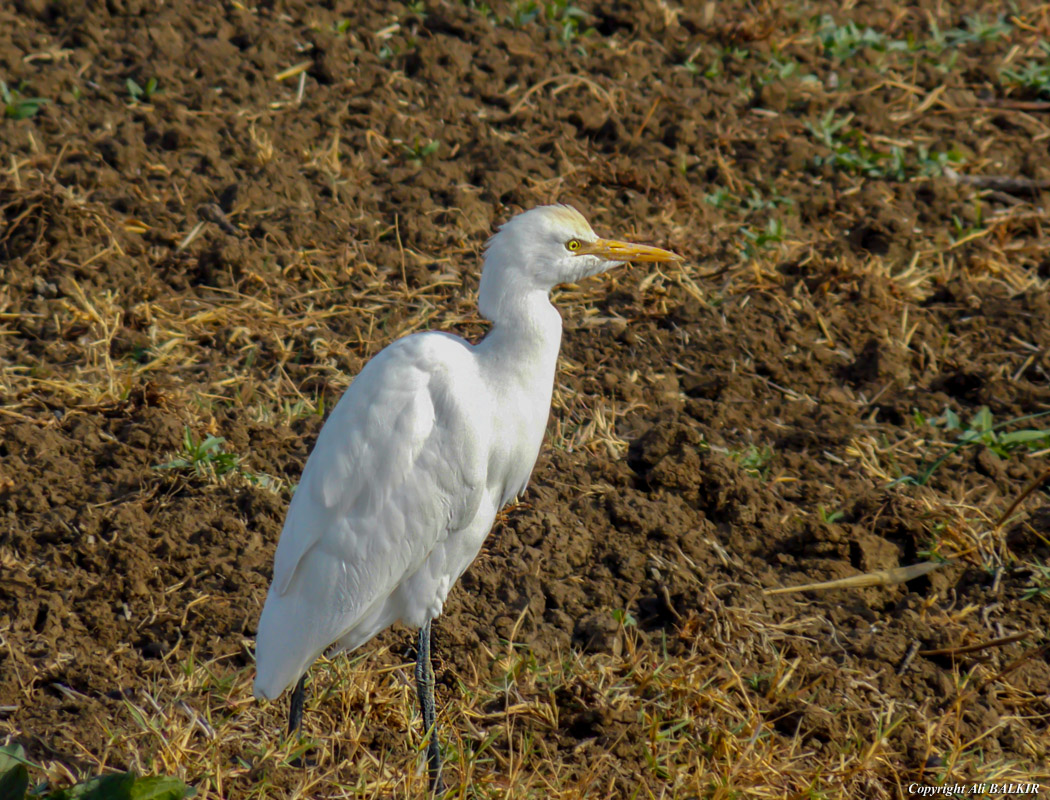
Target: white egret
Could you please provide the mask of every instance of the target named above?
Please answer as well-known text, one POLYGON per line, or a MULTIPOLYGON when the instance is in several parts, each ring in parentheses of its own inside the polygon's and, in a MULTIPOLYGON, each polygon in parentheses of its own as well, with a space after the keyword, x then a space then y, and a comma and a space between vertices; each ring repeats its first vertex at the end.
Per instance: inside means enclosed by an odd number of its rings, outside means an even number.
POLYGON ((322 429, 289 508, 275 556, 274 574, 257 630, 255 697, 274 699, 295 683, 288 726, 293 732, 300 724, 306 670, 326 649, 352 651, 398 620, 419 628, 416 679, 427 745, 431 791, 442 791, 440 750, 435 726, 434 679, 430 656, 430 622, 440 615, 449 590, 477 555, 499 509, 525 490, 539 452, 549 413, 563 320, 548 298, 554 286, 596 275, 628 261, 657 262, 680 259, 664 249, 598 238, 582 215, 567 205, 537 207, 512 218, 488 241, 480 284, 479 311, 493 326, 476 345, 439 331, 413 334, 393 342, 367 363, 342 397, 322 429))

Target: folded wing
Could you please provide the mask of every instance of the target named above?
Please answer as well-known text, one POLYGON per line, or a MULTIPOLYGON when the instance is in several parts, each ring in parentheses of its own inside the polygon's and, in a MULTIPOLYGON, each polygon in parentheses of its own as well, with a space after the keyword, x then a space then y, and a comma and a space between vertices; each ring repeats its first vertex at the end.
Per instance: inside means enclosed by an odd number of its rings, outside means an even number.
POLYGON ((322 430, 290 506, 275 557, 274 576, 258 630, 256 695, 274 698, 296 680, 327 646, 347 635, 358 621, 388 599, 403 579, 418 570, 435 546, 474 518, 483 496, 492 413, 468 343, 446 334, 426 333, 400 339, 370 361, 345 393, 322 430))

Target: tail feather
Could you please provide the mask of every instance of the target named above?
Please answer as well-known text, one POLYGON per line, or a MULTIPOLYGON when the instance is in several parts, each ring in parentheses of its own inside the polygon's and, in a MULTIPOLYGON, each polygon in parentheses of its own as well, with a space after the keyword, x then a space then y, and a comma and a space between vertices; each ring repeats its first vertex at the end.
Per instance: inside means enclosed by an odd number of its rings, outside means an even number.
POLYGON ((320 640, 309 616, 303 613, 294 597, 279 597, 269 596, 260 619, 256 642, 256 676, 252 693, 259 699, 275 699, 294 684, 325 649, 328 643, 320 640))
POLYGON ((318 657, 334 643, 336 651, 348 651, 356 649, 398 620, 395 602, 389 597, 379 597, 361 613, 350 615, 335 613, 321 605, 310 593, 310 587, 298 587, 294 583, 283 596, 271 589, 260 618, 256 640, 256 676, 253 691, 256 698, 274 700, 294 684, 318 657))

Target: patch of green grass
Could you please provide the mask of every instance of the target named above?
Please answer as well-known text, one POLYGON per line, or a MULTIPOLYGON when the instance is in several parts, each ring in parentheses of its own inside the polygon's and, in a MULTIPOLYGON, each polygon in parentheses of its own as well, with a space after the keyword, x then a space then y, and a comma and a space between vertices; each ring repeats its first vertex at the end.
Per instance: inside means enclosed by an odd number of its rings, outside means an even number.
POLYGON ((750 213, 768 211, 794 205, 794 199, 780 194, 776 187, 772 186, 765 192, 755 186, 748 187, 748 197, 740 198, 732 194, 726 187, 717 187, 703 197, 704 202, 718 209, 750 213))
POLYGON ((0 80, 0 100, 3 104, 4 116, 9 119, 20 120, 35 116, 43 106, 51 102, 48 98, 26 96, 22 94, 26 88, 26 82, 22 82, 15 88, 9 87, 6 82, 0 80))
POLYGON ((943 173, 944 167, 950 164, 962 164, 962 155, 954 149, 946 151, 931 151, 923 146, 916 147, 914 151, 895 145, 887 152, 872 148, 864 131, 848 127, 853 115, 836 118, 834 110, 828 110, 816 124, 807 121, 805 125, 810 134, 829 151, 826 155, 817 156, 814 160, 814 167, 829 165, 836 169, 870 178, 903 181, 916 176, 937 176, 943 173))
POLYGON ((952 232, 950 236, 953 245, 957 244, 983 232, 985 229, 983 222, 983 209, 978 199, 975 203, 975 214, 973 222, 969 223, 953 213, 952 218, 952 232))
POLYGON ((767 194, 754 187, 749 187, 749 196, 744 199, 742 204, 744 209, 750 212, 775 210, 775 209, 794 205, 794 199, 780 194, 776 187, 771 187, 767 194))
POLYGON ((1021 600, 1032 600, 1038 598, 1045 598, 1050 599, 1050 566, 1040 563, 1031 563, 1026 565, 1031 574, 1028 586, 1024 590, 1021 595, 1021 600))
POLYGON ((151 77, 146 82, 144 87, 131 78, 126 79, 126 87, 132 104, 151 101, 158 88, 158 82, 155 77, 151 77))
POLYGON ((586 12, 568 0, 551 0, 546 3, 548 20, 557 27, 560 41, 567 44, 574 41, 578 38, 592 32, 593 28, 585 25, 588 16, 586 12))
POLYGON ((1018 428, 1018 424, 1049 416, 1050 410, 995 423, 991 411, 987 407, 983 407, 964 425, 959 416, 950 409, 946 409, 942 415, 929 421, 918 411, 912 416, 917 423, 942 429, 947 433, 958 432, 950 449, 924 469, 917 475, 908 475, 898 479, 890 485, 909 484, 925 485, 937 469, 953 455, 965 447, 974 446, 986 447, 999 458, 1008 458, 1014 455, 1050 451, 1050 428, 1018 428), (1017 429, 1007 431, 1011 426, 1017 429))
POLYGON ((751 445, 741 450, 729 450, 729 456, 740 465, 744 472, 763 481, 769 477, 771 464, 775 454, 772 448, 768 446, 760 446, 751 445))
POLYGON ((558 34, 558 38, 565 44, 574 42, 577 38, 590 34, 594 29, 585 24, 589 14, 569 0, 549 0, 542 2, 535 0, 517 0, 511 6, 510 13, 506 18, 506 23, 515 28, 522 28, 536 22, 542 17, 558 34))
POLYGON ((964 46, 970 44, 993 41, 1006 36, 1012 32, 1013 26, 1006 22, 1006 18, 1002 15, 990 20, 979 14, 964 17, 964 27, 951 29, 944 34, 943 41, 949 46, 964 46))
POLYGON ((439 151, 440 147, 440 140, 430 140, 423 144, 417 137, 411 145, 401 144, 402 148, 407 161, 422 162, 439 151))
MULTIPOLYGON (((682 65, 691 74, 701 76, 710 81, 724 75, 726 64, 735 61, 743 61, 749 58, 751 54, 750 50, 737 46, 727 46, 718 48, 713 58, 706 68, 698 60, 704 52, 702 46, 694 50, 682 65)), ((750 81, 748 76, 740 76, 745 80, 750 81)))
POLYGON ((743 238, 742 253, 746 258, 752 258, 759 252, 783 241, 786 235, 786 229, 781 219, 770 217, 764 228, 757 228, 749 226, 741 227, 739 231, 743 238))
POLYGON ((1050 428, 1029 428, 1005 432, 1001 430, 1015 421, 1011 420, 996 425, 988 407, 982 407, 964 427, 961 423, 958 416, 948 408, 935 424, 941 423, 947 432, 960 430, 957 440, 960 444, 981 444, 1001 458, 1007 458, 1016 451, 1032 452, 1050 449, 1050 428))
POLYGON ((917 149, 915 163, 918 169, 918 174, 924 177, 938 177, 944 174, 945 167, 963 164, 963 155, 957 150, 953 149, 945 151, 931 151, 925 145, 920 145, 917 149))
POLYGON ((243 468, 240 457, 224 449, 225 441, 224 437, 208 436, 202 439, 195 438, 188 427, 184 431, 183 449, 169 462, 154 466, 155 470, 173 470, 208 480, 216 481, 231 475, 239 475, 252 484, 279 493, 282 488, 283 482, 268 475, 252 472, 243 468))
POLYGON ((716 187, 714 191, 704 195, 703 199, 705 203, 719 209, 728 209, 734 207, 738 204, 738 200, 729 190, 724 187, 716 187))
POLYGON ((885 177, 886 169, 882 162, 887 158, 886 154, 876 152, 867 145, 866 137, 861 131, 847 127, 852 119, 852 114, 837 120, 834 110, 828 110, 817 123, 806 121, 805 126, 812 136, 821 143, 830 151, 829 155, 816 157, 814 162, 817 167, 829 164, 838 169, 871 177, 885 177))
POLYGON ((825 54, 839 61, 845 61, 867 49, 879 52, 912 49, 912 45, 906 41, 891 39, 869 27, 861 28, 851 19, 839 24, 829 15, 824 15, 821 19, 819 35, 825 54))
POLYGON ((175 470, 190 472, 199 477, 218 478, 238 470, 240 458, 224 450, 225 441, 224 437, 208 436, 203 439, 196 439, 187 426, 184 432, 183 449, 170 462, 153 467, 160 470, 175 470))
POLYGON ((1050 42, 1042 41, 1038 44, 1047 56, 1044 61, 1030 61, 1023 67, 1016 69, 1002 69, 1001 78, 1019 87, 1034 96, 1050 97, 1050 42))
POLYGON ((779 81, 785 81, 795 77, 802 82, 815 83, 819 80, 812 73, 800 74, 801 67, 798 61, 774 55, 770 59, 762 73, 758 78, 759 85, 764 86, 779 81))
POLYGON ((821 521, 825 525, 830 525, 839 521, 845 517, 845 512, 840 509, 829 509, 822 505, 818 505, 818 511, 821 521))

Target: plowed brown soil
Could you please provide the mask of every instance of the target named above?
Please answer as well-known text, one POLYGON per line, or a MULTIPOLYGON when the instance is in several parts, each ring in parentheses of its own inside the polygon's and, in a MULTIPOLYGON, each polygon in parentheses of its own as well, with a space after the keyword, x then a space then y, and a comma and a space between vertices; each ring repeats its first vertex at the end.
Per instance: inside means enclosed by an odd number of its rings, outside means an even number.
POLYGON ((1050 9, 1033 2, 997 19, 977 4, 807 3, 517 3, 187 2, 20 0, 0 10, 0 71, 11 94, 0 135, 0 734, 23 744, 52 786, 114 768, 179 774, 205 796, 403 796, 421 791, 404 630, 388 631, 357 660, 317 666, 306 719, 311 765, 296 771, 281 740, 284 704, 259 707, 250 697, 253 637, 286 504, 325 414, 366 360, 400 334, 435 327, 478 338, 485 330, 473 307, 484 239, 515 211, 548 201, 575 203, 599 232, 671 247, 688 258, 680 270, 628 270, 555 293, 567 323, 549 438, 526 496, 500 519, 483 553, 453 592, 435 634, 452 784, 464 797, 897 797, 916 784, 1050 780, 1050 499, 1046 487, 1050 434, 1007 446, 997 435, 1049 426, 1050 384, 1050 275, 1046 207, 1050 177, 1050 89, 1010 76, 1046 59, 1050 9), (772 595, 765 590, 905 567, 930 559, 946 565, 905 582, 772 595), (227 458, 179 466, 186 442, 219 436, 227 458), (958 442, 982 408, 1001 429, 958 442), (22 120, 19 103, 32 96, 50 101, 22 120))

